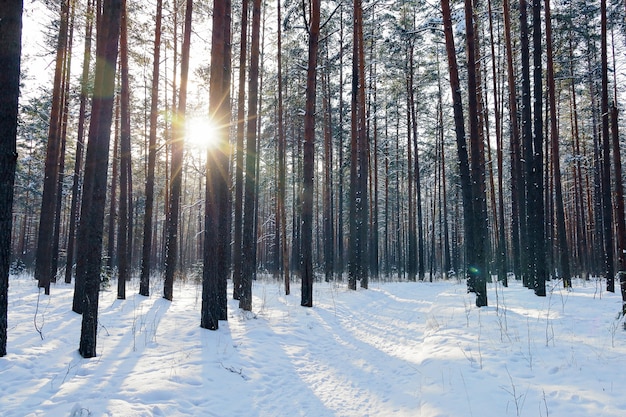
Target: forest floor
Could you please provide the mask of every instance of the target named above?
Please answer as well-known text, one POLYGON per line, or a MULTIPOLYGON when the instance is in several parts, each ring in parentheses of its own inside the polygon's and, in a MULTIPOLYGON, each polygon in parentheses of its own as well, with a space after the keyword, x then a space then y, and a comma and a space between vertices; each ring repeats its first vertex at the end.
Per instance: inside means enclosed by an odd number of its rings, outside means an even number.
POLYGON ((515 416, 624 416, 626 412, 626 365, 626 335, 623 318, 616 316, 622 305, 619 294, 605 293, 603 280, 575 280, 573 290, 567 292, 558 281, 549 282, 548 297, 540 298, 514 281, 509 288, 489 284, 489 307, 477 309, 464 284, 456 281, 426 282, 372 282, 369 290, 349 291, 344 283, 314 283, 314 308, 300 307, 300 285, 292 284, 292 295, 285 296, 281 285, 269 278, 254 282, 253 312, 239 311, 236 301, 229 301, 229 322, 221 322, 218 332, 200 329, 201 286, 195 282, 176 282, 173 302, 160 298, 162 282, 154 282, 150 298, 137 295, 138 283, 134 280, 128 284, 126 300, 116 300, 115 285, 101 292, 97 357, 83 360, 77 352, 81 318, 71 311, 73 285, 53 284, 50 297, 40 294, 31 275, 10 277, 8 355, 0 360, 0 413, 3 417, 44 416, 291 416, 417 416, 492 417, 515 416))

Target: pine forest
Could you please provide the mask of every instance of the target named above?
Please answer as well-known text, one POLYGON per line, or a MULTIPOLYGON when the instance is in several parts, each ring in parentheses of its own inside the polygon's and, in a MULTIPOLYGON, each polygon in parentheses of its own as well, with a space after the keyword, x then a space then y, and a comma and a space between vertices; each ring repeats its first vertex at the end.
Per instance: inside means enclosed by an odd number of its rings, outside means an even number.
MULTIPOLYGON (((277 297, 296 297, 300 315, 329 303, 327 288, 345 288, 344 303, 387 285, 427 286, 453 283, 467 304, 459 307, 477 320, 521 287, 533 303, 588 287, 617 297, 607 320, 623 320, 626 310, 626 217, 622 155, 626 153, 624 106, 626 99, 626 1, 618 0, 323 0, 32 0, 0 0, 0 356, 11 355, 12 280, 26 273, 40 312, 43 304, 55 305, 56 292, 69 290, 67 310, 77 313, 79 328, 72 342, 83 359, 108 355, 100 346, 103 293, 112 292, 120 304, 152 297, 171 304, 188 296, 183 289, 195 286, 200 329, 218 330, 240 314, 249 319, 265 309, 266 288, 277 288, 277 297)), ((523 405, 510 374, 509 393, 520 416, 523 405)))

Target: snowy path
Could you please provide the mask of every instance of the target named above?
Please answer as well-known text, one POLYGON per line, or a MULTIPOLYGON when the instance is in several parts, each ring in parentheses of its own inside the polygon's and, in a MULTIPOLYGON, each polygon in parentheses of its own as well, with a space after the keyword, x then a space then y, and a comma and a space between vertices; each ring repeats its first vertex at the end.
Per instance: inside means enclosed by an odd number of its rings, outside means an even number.
POLYGON ((344 417, 379 416, 470 416, 492 417, 515 416, 625 416, 626 402, 622 395, 626 380, 622 359, 626 354, 626 334, 615 314, 620 304, 619 295, 602 292, 602 282, 577 282, 573 292, 565 292, 554 282, 547 298, 539 298, 515 283, 508 289, 489 287, 490 308, 476 309, 463 284, 452 282, 420 283, 372 283, 369 290, 348 291, 344 284, 315 283, 313 308, 299 307, 299 285, 293 285, 293 295, 284 296, 280 285, 270 280, 254 282, 253 314, 240 311, 235 300, 229 303, 229 319, 215 332, 199 329, 200 287, 194 283, 176 283, 173 303, 161 298, 158 281, 149 298, 136 295, 136 282, 129 284, 127 300, 116 300, 113 290, 101 293, 97 358, 85 361, 77 353, 81 317, 71 312, 72 287, 61 283, 52 287, 52 297, 38 296, 36 285, 30 276, 11 279, 9 299, 9 355, 0 361, 0 417, 45 416, 246 416, 256 417, 279 416, 344 417), (35 329, 34 321, 43 333, 43 341, 35 329))

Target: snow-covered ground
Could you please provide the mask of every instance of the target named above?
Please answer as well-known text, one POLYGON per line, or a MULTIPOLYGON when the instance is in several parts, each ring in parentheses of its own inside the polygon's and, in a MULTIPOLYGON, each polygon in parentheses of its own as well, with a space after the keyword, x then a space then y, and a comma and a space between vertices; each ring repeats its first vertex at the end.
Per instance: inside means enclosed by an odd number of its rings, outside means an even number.
POLYGON ((0 416, 12 416, 361 416, 551 416, 626 416, 626 333, 617 314, 621 304, 619 295, 605 292, 602 281, 576 281, 572 291, 564 291, 558 282, 549 283, 548 297, 540 298, 514 281, 509 289, 489 285, 489 307, 477 309, 464 284, 453 281, 429 283, 372 283, 369 290, 349 291, 343 283, 315 283, 313 309, 299 307, 299 285, 292 285, 293 295, 284 296, 280 285, 270 279, 254 282, 253 314, 240 311, 233 300, 229 305, 229 319, 215 332, 199 328, 201 289, 196 283, 176 283, 173 303, 162 299, 158 282, 149 298, 137 296, 137 282, 130 282, 126 300, 117 300, 115 291, 101 292, 97 358, 83 359, 77 354, 81 317, 71 311, 73 286, 60 283, 52 286, 50 298, 39 294, 32 277, 22 276, 10 280, 8 356, 0 359, 0 416))

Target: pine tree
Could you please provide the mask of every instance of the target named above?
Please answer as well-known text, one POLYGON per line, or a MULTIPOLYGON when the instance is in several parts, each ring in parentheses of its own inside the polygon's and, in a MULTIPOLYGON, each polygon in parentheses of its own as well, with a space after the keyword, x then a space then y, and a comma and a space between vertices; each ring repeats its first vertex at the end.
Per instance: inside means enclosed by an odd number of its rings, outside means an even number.
POLYGON ((7 339, 8 323, 7 319, 9 275, 13 203, 15 174, 17 158, 16 143, 18 120, 18 104, 20 77, 21 40, 22 28, 22 14, 23 4, 22 0, 0 0, 0 69, 0 92, 0 152, 0 357, 7 355, 7 339))

